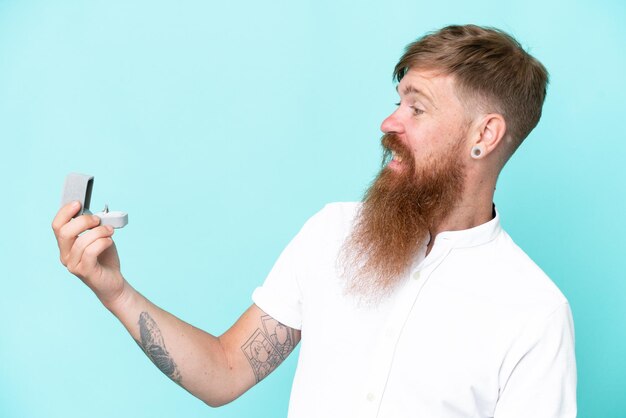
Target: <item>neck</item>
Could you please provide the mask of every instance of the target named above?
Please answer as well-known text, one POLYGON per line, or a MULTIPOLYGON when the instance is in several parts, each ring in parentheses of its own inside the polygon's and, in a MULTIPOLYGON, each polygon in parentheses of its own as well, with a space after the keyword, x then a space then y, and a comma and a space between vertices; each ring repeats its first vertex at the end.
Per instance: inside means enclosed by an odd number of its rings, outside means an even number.
POLYGON ((467 188, 462 198, 457 205, 455 205, 449 215, 436 225, 429 231, 431 239, 427 246, 426 255, 428 255, 434 244, 437 235, 442 232, 449 231, 456 231, 468 229, 475 227, 490 221, 493 217, 493 201, 495 186, 493 187, 480 187, 480 191, 475 188, 467 188))

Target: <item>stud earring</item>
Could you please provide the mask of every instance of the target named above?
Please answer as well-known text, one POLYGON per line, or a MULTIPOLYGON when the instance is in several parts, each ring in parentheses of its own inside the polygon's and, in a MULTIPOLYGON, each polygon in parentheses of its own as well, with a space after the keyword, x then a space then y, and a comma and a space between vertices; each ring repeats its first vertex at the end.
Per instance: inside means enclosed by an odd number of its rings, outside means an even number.
POLYGON ((482 155, 484 150, 482 146, 480 145, 475 145, 471 150, 471 157, 475 159, 479 159, 482 155))

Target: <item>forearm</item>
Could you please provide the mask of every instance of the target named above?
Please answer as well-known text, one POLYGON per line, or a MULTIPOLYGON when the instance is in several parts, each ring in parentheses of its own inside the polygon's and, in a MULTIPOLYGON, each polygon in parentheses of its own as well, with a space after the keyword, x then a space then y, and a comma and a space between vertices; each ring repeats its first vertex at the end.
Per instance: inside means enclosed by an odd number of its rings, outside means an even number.
POLYGON ((166 375, 195 396, 212 406, 220 406, 233 400, 254 384, 252 373, 237 367, 229 357, 219 338, 209 334, 179 319, 173 315, 159 308, 126 283, 124 290, 116 302, 105 306, 119 319, 152 362, 166 375))
POLYGON ((91 288, 100 300, 124 325, 146 354, 162 372, 209 405, 216 406, 230 402, 268 374, 285 358, 299 340, 300 333, 289 329, 275 321, 268 321, 268 317, 256 306, 251 306, 230 330, 218 338, 206 333, 182 321, 154 305, 132 288, 121 275, 118 253, 112 238, 113 227, 100 225, 99 217, 88 215, 76 216, 80 208, 80 202, 71 202, 61 208, 51 224, 59 247, 61 263, 91 288), (280 336, 268 334, 268 329, 280 336))

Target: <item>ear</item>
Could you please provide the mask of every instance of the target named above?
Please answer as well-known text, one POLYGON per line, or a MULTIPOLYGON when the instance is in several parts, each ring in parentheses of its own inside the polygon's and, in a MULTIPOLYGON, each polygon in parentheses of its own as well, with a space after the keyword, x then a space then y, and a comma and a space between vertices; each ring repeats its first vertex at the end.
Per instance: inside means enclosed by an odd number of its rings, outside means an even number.
POLYGON ((479 146, 483 149, 482 158, 494 151, 501 144, 506 133, 506 123, 502 115, 496 113, 492 113, 483 116, 475 129, 471 144, 472 147, 479 146))

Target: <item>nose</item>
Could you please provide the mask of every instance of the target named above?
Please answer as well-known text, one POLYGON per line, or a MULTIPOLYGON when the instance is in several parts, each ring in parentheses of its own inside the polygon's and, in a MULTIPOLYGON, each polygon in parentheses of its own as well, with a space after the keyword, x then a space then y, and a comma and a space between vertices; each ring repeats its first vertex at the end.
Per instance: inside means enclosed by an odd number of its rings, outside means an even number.
POLYGON ((390 133, 394 133, 399 134, 404 132, 404 127, 399 117, 398 112, 401 108, 398 108, 390 115, 385 119, 383 121, 380 128, 382 132, 386 134, 390 133))

